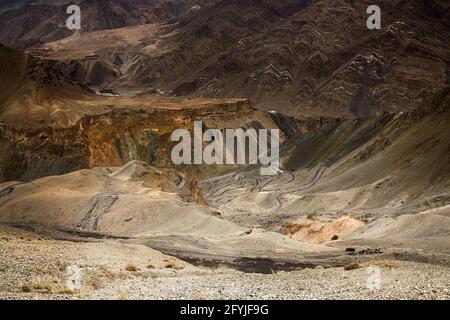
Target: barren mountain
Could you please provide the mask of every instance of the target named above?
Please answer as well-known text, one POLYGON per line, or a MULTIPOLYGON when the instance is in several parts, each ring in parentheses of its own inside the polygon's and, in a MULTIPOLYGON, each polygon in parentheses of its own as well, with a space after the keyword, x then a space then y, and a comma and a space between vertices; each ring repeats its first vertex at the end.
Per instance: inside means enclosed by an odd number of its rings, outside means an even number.
POLYGON ((66 21, 69 16, 66 12, 68 6, 76 4, 81 8, 83 25, 81 32, 88 32, 98 30, 103 30, 143 24, 158 21, 166 21, 202 6, 209 4, 210 0, 189 1, 181 0, 100 0, 77 0, 73 1, 65 0, 52 1, 40 0, 38 1, 26 1, 10 3, 0 3, 0 7, 4 8, 0 12, 0 43, 17 48, 23 48, 61 39, 72 35, 73 31, 66 28, 66 21))
MULTIPOLYGON (((233 99, 193 99, 173 98, 159 95, 119 96, 97 94, 81 84, 65 79, 54 62, 40 60, 6 47, 0 47, 0 58, 5 67, 0 70, 0 83, 3 89, 0 96, 0 135, 1 144, 0 181, 9 180, 28 180, 52 174, 62 174, 78 169, 100 166, 121 166, 132 160, 140 160, 150 164, 162 166, 172 166, 170 152, 174 144, 169 140, 174 129, 185 128, 193 131, 193 121, 202 120, 205 127, 222 129, 235 127, 252 128, 277 128, 275 121, 267 114, 257 110, 250 105, 247 100, 233 99)), ((205 173, 224 170, 204 167, 205 173)), ((197 168, 195 172, 201 172, 202 168, 197 168)))
POLYGON ((363 119, 345 120, 288 140, 282 147, 283 171, 275 177, 260 177, 256 168, 248 168, 231 175, 208 179, 202 183, 205 198, 225 214, 225 218, 245 226, 259 226, 269 230, 282 232, 299 240, 345 247, 357 245, 386 246, 399 246, 417 249, 433 250, 449 252, 450 246, 449 234, 450 174, 450 124, 449 120, 450 92, 448 87, 412 112, 395 114, 385 113, 363 119))
POLYGON ((449 298, 447 273, 450 262, 450 168, 449 4, 441 0, 379 0, 383 15, 382 30, 372 31, 366 27, 368 1, 334 0, 219 0, 215 1, 149 0, 74 1, 82 7, 84 25, 79 33, 63 29, 66 1, 7 2, 0 12, 1 41, 13 47, 27 47, 26 51, 0 45, 0 251, 0 297, 21 296, 44 290, 63 296, 111 298, 126 288, 135 297, 197 297, 199 288, 207 289, 207 297, 244 298, 247 293, 259 297, 296 297, 317 298, 343 296, 350 298, 400 298, 404 297, 449 298), (274 176, 261 176, 261 165, 174 165, 171 156, 174 129, 193 130, 194 121, 202 121, 204 129, 281 129, 280 166, 274 176), (67 263, 78 268, 82 260, 85 274, 80 291, 69 292, 63 285, 67 263), (383 269, 383 290, 370 291, 361 270, 373 265, 383 269), (242 272, 268 274, 246 276, 242 272), (417 293, 415 287, 432 291, 417 293), (97 276, 104 284, 92 283, 97 276), (301 278, 302 288, 295 287, 301 278))
MULTIPOLYGON (((2 61, 8 62, 2 72, 4 92, 1 105, 2 155, 2 181, 34 181, 28 184, 7 182, 2 188, 2 219, 6 222, 20 223, 30 221, 68 228, 78 227, 86 231, 93 231, 75 223, 76 218, 83 220, 82 211, 90 220, 93 210, 104 208, 99 214, 106 220, 113 204, 119 219, 129 220, 127 208, 133 203, 138 206, 130 212, 141 212, 138 199, 145 193, 143 207, 158 207, 160 201, 172 203, 174 194, 182 193, 184 201, 197 199, 209 216, 218 211, 228 222, 251 230, 260 228, 292 236, 298 240, 313 242, 326 240, 336 227, 337 236, 348 240, 347 246, 362 238, 351 238, 351 232, 362 232, 364 243, 396 245, 396 238, 381 241, 379 237, 388 233, 387 228, 402 228, 406 238, 401 238, 412 249, 433 247, 440 252, 448 250, 447 215, 449 180, 449 89, 442 90, 411 111, 403 113, 386 112, 359 119, 344 119, 326 124, 305 134, 299 131, 298 123, 282 121, 283 117, 254 110, 247 100, 177 99, 158 95, 118 96, 97 94, 76 82, 68 81, 58 70, 58 63, 40 60, 12 49, 2 48, 2 61), (202 119, 206 128, 280 128, 288 133, 281 149, 283 162, 280 173, 273 177, 260 177, 258 167, 228 168, 204 166, 176 167, 170 162, 170 133, 177 128, 192 129, 193 120, 202 119), (67 206, 48 196, 52 193, 61 198, 79 184, 79 203, 69 199, 70 208, 58 214, 51 208, 67 206), (202 178, 200 191, 195 178, 187 185, 181 175, 174 172, 169 175, 170 181, 159 180, 167 168, 188 172, 190 177, 202 178), (34 180, 41 177, 95 167, 111 168, 79 172, 66 176, 34 180), (419 229, 409 230, 404 219, 420 219, 426 220, 419 229), (304 229, 310 236, 316 222, 324 224, 314 238, 301 236, 304 229), (129 164, 121 169, 116 169, 133 160, 139 160, 162 169, 147 168, 145 164, 129 164), (93 191, 78 183, 92 178, 93 191), (115 198, 123 198, 122 206, 116 207, 115 198), (420 244, 414 239, 420 232, 420 244), (224 170, 232 171, 222 177, 224 170), (35 199, 30 205, 26 199, 35 199), (338 219, 351 219, 344 223, 338 219), (156 204, 145 205, 150 200, 156 204)), ((128 229, 114 221, 103 226, 103 231, 113 234, 139 237, 143 233, 160 228, 173 239, 181 235, 150 218, 147 226, 145 214, 134 228, 128 229)), ((198 253, 202 246, 200 242, 188 244, 183 240, 169 245, 166 238, 155 237, 153 245, 169 251, 198 253)), ((246 240, 241 244, 229 238, 252 258, 265 254, 252 247, 244 250, 246 240)), ((217 255, 232 249, 217 244, 202 254, 217 255)), ((179 214, 175 206, 173 210, 164 205, 159 214, 166 215, 172 210, 174 222, 179 214)), ((186 235, 194 236, 190 222, 186 221, 186 235)), ((271 234, 265 241, 286 241, 271 234)), ((284 258, 290 261, 295 258, 292 251, 284 258)), ((205 222, 210 233, 213 223, 205 222)))
MULTIPOLYGON (((107 148, 102 140, 93 141, 90 148, 99 148, 95 152, 81 151, 92 156, 101 155, 102 168, 76 171, 66 175, 41 178, 27 183, 11 181, 0 185, 0 218, 3 223, 29 229, 62 239, 76 235, 84 237, 116 237, 132 243, 146 244, 161 251, 198 264, 226 264, 248 271, 288 270, 319 265, 330 267, 347 265, 357 254, 363 261, 372 255, 446 264, 445 260, 450 248, 449 177, 449 90, 445 89, 410 113, 385 113, 362 119, 344 120, 287 140, 282 146, 282 166, 278 176, 260 177, 258 167, 237 168, 230 173, 217 175, 203 168, 203 174, 209 173, 209 177, 199 182, 159 163, 157 169, 142 162, 132 162, 122 167, 115 167, 109 157, 118 151, 107 148)), ((36 144, 18 142, 17 157, 51 154, 45 141, 39 148, 25 149, 36 144)), ((111 121, 116 116, 106 113, 103 120, 91 118, 91 126, 103 125, 94 135, 111 132, 103 121, 111 121)), ((47 141, 53 133, 39 129, 32 134, 47 141)), ((36 175, 49 174, 28 166, 27 171, 36 175)), ((152 118, 153 129, 161 129, 161 123, 152 118)), ((129 128, 125 134, 136 134, 141 128, 129 128)), ((131 157, 134 142, 126 139, 131 157)), ((54 158, 64 164, 68 159, 64 155, 54 158)), ((95 129, 83 124, 90 136, 95 129)), ((117 133, 121 128, 117 122, 114 126, 117 133)), ((128 111, 123 116, 137 117, 128 111)), ((10 170, 14 161, 6 162, 10 170)), ((21 172, 18 167, 10 172, 21 172)), ((190 176, 196 171, 189 169, 190 176)))
POLYGON ((44 57, 61 60, 72 65, 69 76, 95 86, 111 87, 124 91, 159 90, 182 96, 207 97, 247 97, 256 107, 297 115, 366 115, 376 111, 409 110, 428 95, 448 84, 450 48, 448 42, 450 26, 447 17, 449 8, 445 1, 425 1, 419 0, 379 1, 383 17, 382 30, 368 30, 366 25, 368 1, 291 0, 287 1, 232 1, 226 0, 180 17, 169 24, 155 24, 102 33, 75 35, 61 41, 47 44, 33 51, 44 57), (140 34, 132 40, 133 34, 140 34))
POLYGON ((188 202, 192 184, 173 172, 164 172, 141 163, 130 163, 122 168, 83 170, 63 176, 49 177, 37 180, 30 184, 12 184, 0 186, 2 193, 0 211, 1 221, 15 225, 28 221, 40 224, 49 224, 63 231, 72 229, 81 232, 98 232, 113 235, 117 237, 129 237, 139 242, 170 253, 190 254, 194 257, 215 256, 233 260, 264 257, 271 250, 273 260, 298 260, 297 265, 312 264, 320 253, 334 253, 336 249, 320 245, 304 243, 287 238, 278 233, 240 227, 222 218, 207 206, 193 202, 188 202), (303 262, 297 258, 307 256, 303 262), (56 202, 59 210, 54 210, 56 202), (25 209, 32 206, 33 210, 25 209))

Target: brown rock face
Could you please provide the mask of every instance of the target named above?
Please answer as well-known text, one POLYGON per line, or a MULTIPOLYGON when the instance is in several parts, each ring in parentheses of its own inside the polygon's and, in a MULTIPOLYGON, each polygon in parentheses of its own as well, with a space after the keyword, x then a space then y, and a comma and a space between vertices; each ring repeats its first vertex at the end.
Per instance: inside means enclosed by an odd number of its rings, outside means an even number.
MULTIPOLYGON (((276 128, 276 124, 272 122, 269 116, 255 110, 246 102, 233 105, 219 104, 195 110, 185 109, 176 111, 165 109, 155 109, 151 111, 139 110, 116 110, 100 115, 88 115, 84 117, 73 127, 61 128, 17 129, 5 124, 0 126, 1 137, 2 159, 0 167, 0 180, 31 180, 39 177, 64 173, 83 168, 121 166, 133 160, 139 160, 160 167, 173 167, 171 159, 171 150, 176 143, 171 141, 171 135, 174 130, 182 128, 193 130, 193 122, 202 118, 205 127, 222 129, 227 128, 253 128, 269 127, 276 128)), ((192 168, 183 168, 192 172, 192 168)))
MULTIPOLYGON (((5 89, 0 97, 0 149, 0 181, 11 180, 31 180, 43 176, 60 174, 83 168, 121 166, 133 160, 139 160, 148 164, 164 167, 172 167, 171 150, 176 143, 171 141, 171 133, 177 129, 193 130, 194 121, 201 120, 205 128, 221 129, 230 128, 278 128, 268 114, 254 109, 247 100, 230 99, 226 100, 210 99, 178 99, 152 95, 129 97, 100 96, 77 83, 65 80, 50 61, 43 62, 14 50, 0 47, 0 53, 2 60, 7 62, 8 68, 0 69, 0 78, 5 89)), ((183 168, 193 173, 201 169, 183 168)))

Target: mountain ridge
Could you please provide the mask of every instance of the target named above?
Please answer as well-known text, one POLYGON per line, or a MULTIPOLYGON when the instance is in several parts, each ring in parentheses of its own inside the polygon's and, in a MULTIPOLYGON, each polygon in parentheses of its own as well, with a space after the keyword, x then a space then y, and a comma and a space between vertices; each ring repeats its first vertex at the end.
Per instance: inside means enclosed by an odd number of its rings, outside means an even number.
POLYGON ((272 110, 295 116, 364 116, 376 111, 405 111, 449 83, 450 48, 447 40, 450 28, 444 14, 449 10, 442 1, 435 0, 428 6, 421 0, 395 1, 382 1, 383 15, 383 29, 374 31, 368 30, 366 25, 368 1, 338 1, 332 5, 329 1, 285 1, 276 7, 269 1, 220 1, 192 14, 183 15, 168 24, 159 23, 95 33, 85 33, 82 38, 74 36, 29 50, 41 58, 56 59, 69 64, 71 72, 67 76, 94 86, 115 88, 124 92, 155 90, 178 96, 232 98, 247 98, 261 110, 272 110), (131 41, 121 41, 118 47, 115 39, 129 39, 134 33, 142 36, 131 41), (87 46, 93 47, 88 54, 79 50, 87 46))

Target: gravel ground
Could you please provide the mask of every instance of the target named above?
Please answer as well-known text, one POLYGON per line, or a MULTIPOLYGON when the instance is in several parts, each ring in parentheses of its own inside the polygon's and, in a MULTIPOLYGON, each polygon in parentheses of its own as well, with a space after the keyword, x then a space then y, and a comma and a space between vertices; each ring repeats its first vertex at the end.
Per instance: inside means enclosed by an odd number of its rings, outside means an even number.
POLYGON ((28 232, 0 225, 0 298, 25 299, 79 298, 118 280, 134 279, 138 277, 151 277, 170 276, 186 274, 198 274, 203 271, 175 258, 167 256, 146 246, 139 245, 125 244, 115 241, 73 242, 54 240, 28 232), (68 269, 75 266, 81 270, 81 292, 71 292, 67 287, 68 269))
POLYGON ((0 299, 193 299, 197 300, 208 299, 415 299, 450 299, 450 268, 443 266, 412 262, 403 262, 387 260, 369 262, 377 267, 380 272, 379 289, 368 289, 368 281, 375 278, 368 273, 369 264, 356 265, 357 269, 347 271, 343 268, 321 269, 309 269, 293 272, 280 272, 276 274, 248 274, 225 268, 208 269, 194 266, 144 246, 125 244, 113 241, 81 242, 72 242, 52 240, 35 234, 7 227, 0 226, 0 299), (82 286, 80 291, 66 290, 68 266, 76 266, 82 269, 82 286))
POLYGON ((272 275, 233 273, 202 276, 185 276, 177 278, 167 278, 119 281, 108 287, 95 292, 90 298, 97 299, 105 299, 115 295, 118 291, 126 299, 236 299, 240 300, 253 299, 385 299, 450 299, 450 269, 445 267, 407 262, 397 262, 398 267, 392 268, 381 268, 381 288, 377 290, 370 290, 367 285, 369 276, 367 268, 350 271, 346 271, 340 268, 317 270, 305 270, 297 272, 284 272, 272 275))

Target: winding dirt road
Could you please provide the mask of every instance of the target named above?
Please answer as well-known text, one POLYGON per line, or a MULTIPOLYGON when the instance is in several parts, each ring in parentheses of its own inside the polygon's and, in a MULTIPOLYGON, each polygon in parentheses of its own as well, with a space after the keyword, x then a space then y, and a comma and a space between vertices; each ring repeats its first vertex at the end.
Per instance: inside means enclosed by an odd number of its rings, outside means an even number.
POLYGON ((275 205, 264 209, 263 212, 273 212, 283 207, 283 195, 299 192, 303 192, 315 186, 321 179, 327 170, 326 166, 320 164, 312 170, 313 173, 311 179, 306 182, 301 181, 294 172, 284 170, 273 176, 260 176, 260 167, 250 167, 238 172, 209 179, 201 182, 203 193, 205 197, 211 205, 219 209, 236 199, 248 193, 260 193, 269 194, 273 196, 275 200, 275 205))

